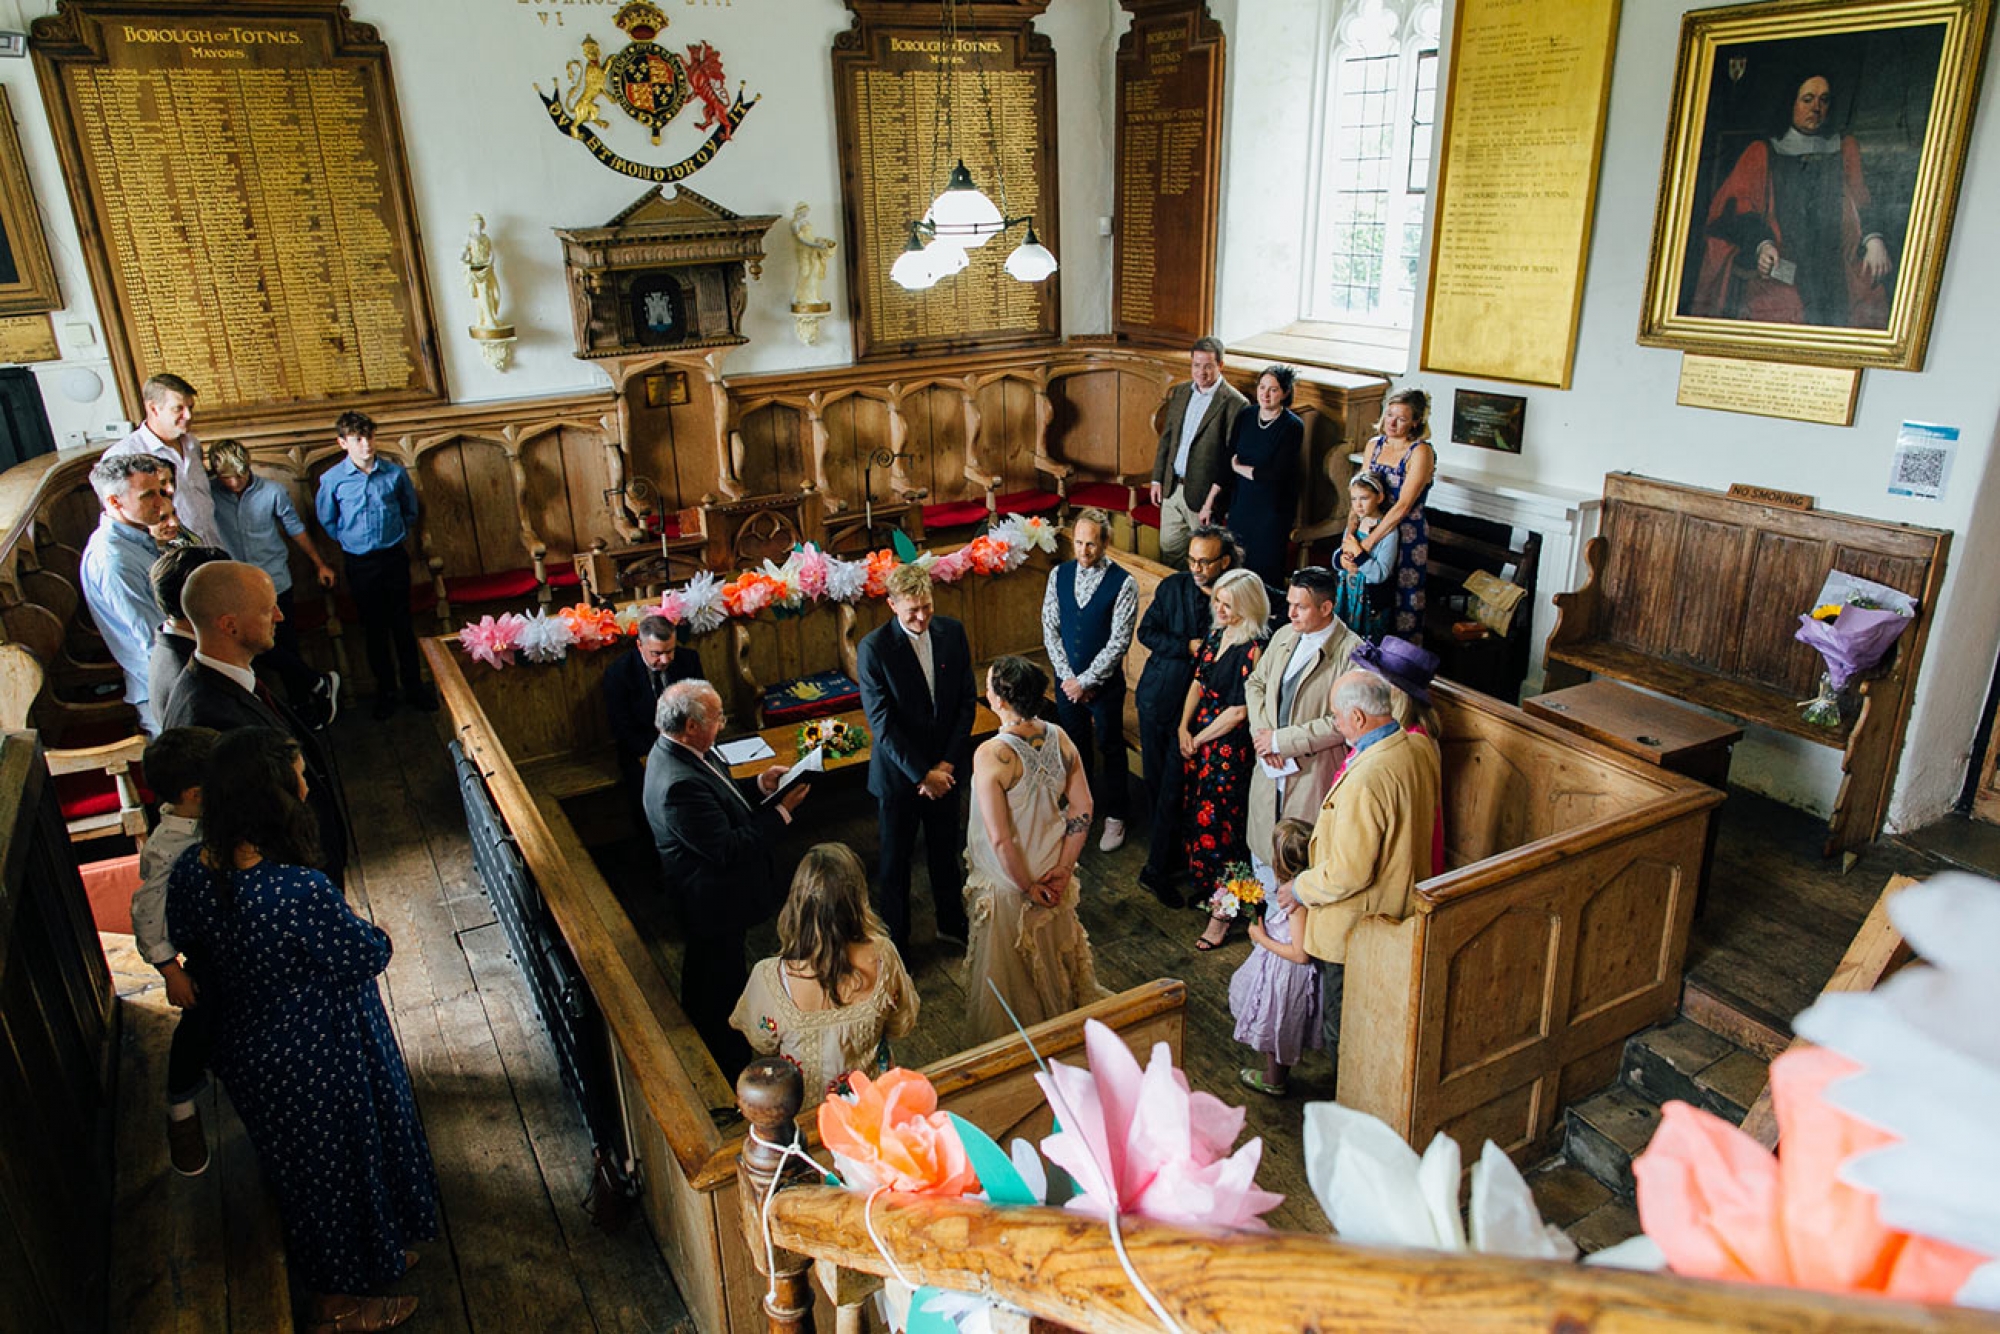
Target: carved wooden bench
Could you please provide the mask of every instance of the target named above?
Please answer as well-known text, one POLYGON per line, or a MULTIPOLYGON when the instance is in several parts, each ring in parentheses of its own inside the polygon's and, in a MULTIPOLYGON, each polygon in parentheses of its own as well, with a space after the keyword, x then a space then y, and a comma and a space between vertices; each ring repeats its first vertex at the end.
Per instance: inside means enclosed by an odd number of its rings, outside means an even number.
POLYGON ((1547 689, 1560 689, 1602 674, 1841 751, 1843 776, 1830 821, 1827 855, 1859 848, 1876 838, 1885 817, 1933 610, 1945 572, 1949 533, 1836 513, 1787 511, 1717 492, 1621 473, 1606 476, 1600 534, 1585 549, 1589 576, 1583 588, 1555 596, 1559 617, 1546 645, 1547 689), (1810 611, 1827 575, 1834 569, 1885 584, 1918 598, 1919 613, 1884 667, 1860 684, 1861 706, 1855 719, 1830 729, 1803 720, 1798 704, 1814 696, 1823 664, 1818 653, 1793 639, 1800 615, 1810 611))

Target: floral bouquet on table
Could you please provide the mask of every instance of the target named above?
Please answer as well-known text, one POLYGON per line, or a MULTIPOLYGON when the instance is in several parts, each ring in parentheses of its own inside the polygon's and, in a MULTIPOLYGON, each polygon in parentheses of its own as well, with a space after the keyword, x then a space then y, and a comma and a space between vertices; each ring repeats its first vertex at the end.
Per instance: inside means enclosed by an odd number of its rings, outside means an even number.
POLYGON ((856 754, 867 747, 871 738, 864 727, 838 718, 812 720, 799 728, 797 739, 798 753, 803 756, 815 749, 823 748, 828 758, 842 758, 856 754))
POLYGON ((1827 577, 1812 612, 1801 616, 1795 638, 1820 652, 1825 663, 1817 696, 1800 704, 1807 723, 1837 729, 1843 719, 1843 696, 1855 677, 1879 664, 1917 614, 1917 603, 1908 593, 1835 570, 1827 577))
POLYGON ((1254 921, 1261 917, 1266 905, 1266 889, 1249 862, 1234 862, 1225 867, 1222 878, 1208 904, 1212 915, 1230 919, 1243 918, 1254 921))

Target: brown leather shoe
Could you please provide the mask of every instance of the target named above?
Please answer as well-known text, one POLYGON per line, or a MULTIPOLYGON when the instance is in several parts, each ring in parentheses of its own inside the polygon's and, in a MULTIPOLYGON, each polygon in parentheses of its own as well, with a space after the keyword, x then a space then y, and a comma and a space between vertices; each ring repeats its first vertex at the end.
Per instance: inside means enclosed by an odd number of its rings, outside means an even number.
POLYGON ((180 1120, 169 1120, 167 1130, 171 1165, 178 1174, 189 1177, 200 1176, 210 1164, 210 1149, 202 1121, 198 1109, 193 1116, 180 1120))

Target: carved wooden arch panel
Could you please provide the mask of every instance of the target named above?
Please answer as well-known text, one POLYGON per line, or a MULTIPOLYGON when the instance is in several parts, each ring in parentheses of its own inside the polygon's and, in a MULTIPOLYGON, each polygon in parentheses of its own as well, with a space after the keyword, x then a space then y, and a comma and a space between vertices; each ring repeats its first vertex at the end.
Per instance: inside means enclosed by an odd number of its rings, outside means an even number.
POLYGON ((848 509, 861 509, 866 490, 878 504, 891 497, 897 473, 909 479, 907 486, 922 487, 907 466, 899 468, 871 462, 877 452, 890 452, 900 436, 907 451, 907 417, 888 393, 861 388, 827 395, 820 413, 826 437, 824 460, 827 494, 848 509))
POLYGON ((526 524, 521 501, 526 487, 517 452, 501 441, 469 432, 418 441, 411 450, 414 460, 409 472, 419 491, 424 512, 422 538, 425 556, 442 561, 441 574, 450 578, 519 569, 532 564, 532 549, 540 540, 526 524))
POLYGON ((515 449, 525 480, 525 528, 544 544, 548 561, 567 561, 600 537, 612 543, 618 538, 611 514, 613 478, 608 436, 605 430, 570 421, 543 424, 520 432, 515 449))
POLYGON ((753 401, 738 410, 736 430, 731 441, 736 473, 746 495, 757 496, 797 490, 802 480, 813 478, 812 445, 806 412, 795 402, 774 397, 753 401))
POLYGON ((1049 377, 1053 416, 1050 429, 1051 454, 1099 477, 1149 475, 1158 433, 1157 417, 1175 377, 1157 363, 1122 360, 1115 362, 1094 362, 1052 368, 1049 377))
POLYGON ((1000 478, 999 489, 1007 493, 1036 488, 1039 484, 1035 465, 1041 433, 1040 410, 1043 376, 1039 373, 1011 371, 977 377, 974 396, 977 424, 973 461, 979 469, 1000 478))

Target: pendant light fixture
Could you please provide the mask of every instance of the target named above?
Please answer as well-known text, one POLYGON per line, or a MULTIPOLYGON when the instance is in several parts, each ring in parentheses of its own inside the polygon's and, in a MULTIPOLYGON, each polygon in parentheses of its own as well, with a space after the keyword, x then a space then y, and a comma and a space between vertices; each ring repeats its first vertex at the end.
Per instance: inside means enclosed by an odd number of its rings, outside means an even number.
POLYGON ((999 204, 979 189, 956 143, 951 66, 958 49, 958 0, 941 0, 941 24, 938 60, 938 96, 934 117, 933 162, 954 161, 944 187, 920 219, 911 221, 905 248, 890 269, 891 280, 908 290, 921 291, 969 266, 970 252, 1016 224, 1026 224, 1025 241, 1006 259, 1005 270, 1019 282, 1041 282, 1057 270, 1057 260, 1036 236, 1031 215, 1010 217, 1005 214, 1006 193, 1001 145, 994 125, 991 90, 985 64, 975 47, 973 58, 1000 200, 999 204))

